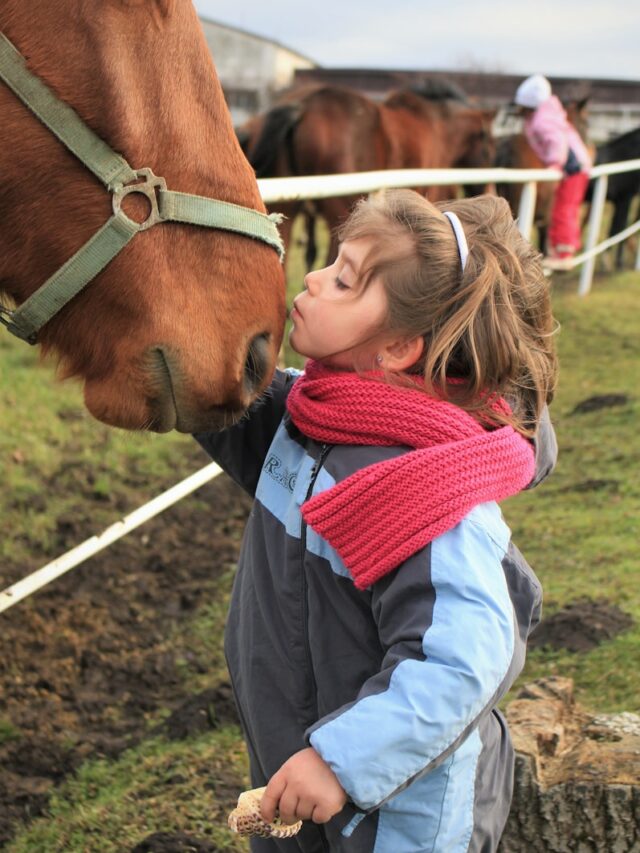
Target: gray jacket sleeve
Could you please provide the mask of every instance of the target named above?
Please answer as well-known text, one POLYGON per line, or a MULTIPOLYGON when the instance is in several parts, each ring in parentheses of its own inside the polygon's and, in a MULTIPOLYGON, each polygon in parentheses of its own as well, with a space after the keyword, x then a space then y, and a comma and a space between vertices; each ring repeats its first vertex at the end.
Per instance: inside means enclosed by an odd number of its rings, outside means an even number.
POLYGON ((535 452, 535 475, 527 487, 529 489, 536 486, 545 479, 554 469, 557 461, 558 447, 556 436, 550 417, 548 407, 545 406, 533 441, 535 452))
POLYGON ((293 383, 299 374, 298 371, 288 371, 277 370, 270 386, 260 399, 252 405, 245 416, 235 425, 219 432, 198 433, 193 436, 204 449, 232 478, 236 482, 250 494, 254 496, 264 459, 279 425, 285 412, 287 395, 293 383))

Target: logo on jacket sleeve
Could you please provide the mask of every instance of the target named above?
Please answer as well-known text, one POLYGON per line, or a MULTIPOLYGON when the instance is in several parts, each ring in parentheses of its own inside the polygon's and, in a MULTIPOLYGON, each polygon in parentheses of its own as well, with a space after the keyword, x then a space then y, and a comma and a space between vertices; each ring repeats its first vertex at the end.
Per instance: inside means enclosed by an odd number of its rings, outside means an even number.
POLYGON ((293 492, 296 480, 296 472, 290 470, 284 466, 281 459, 275 454, 271 453, 267 458, 263 468, 264 472, 276 482, 285 487, 288 491, 293 492))

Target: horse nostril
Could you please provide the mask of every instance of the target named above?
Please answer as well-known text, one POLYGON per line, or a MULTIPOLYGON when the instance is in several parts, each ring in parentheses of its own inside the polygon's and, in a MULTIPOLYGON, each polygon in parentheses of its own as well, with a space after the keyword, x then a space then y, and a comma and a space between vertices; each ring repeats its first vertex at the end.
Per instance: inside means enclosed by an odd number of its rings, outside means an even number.
POLYGON ((268 333, 262 333, 253 338, 249 345, 247 356, 244 367, 244 382, 247 391, 252 394, 257 392, 260 388, 268 370, 269 364, 269 343, 270 337, 268 333))

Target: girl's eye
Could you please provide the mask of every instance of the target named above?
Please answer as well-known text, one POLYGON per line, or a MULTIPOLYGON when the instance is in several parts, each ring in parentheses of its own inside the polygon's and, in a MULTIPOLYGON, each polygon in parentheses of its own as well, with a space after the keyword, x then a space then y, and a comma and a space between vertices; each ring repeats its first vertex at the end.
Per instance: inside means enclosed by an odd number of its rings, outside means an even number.
POLYGON ((336 277, 335 280, 336 287, 340 290, 346 290, 350 289, 349 285, 347 284, 342 280, 338 277, 336 277))

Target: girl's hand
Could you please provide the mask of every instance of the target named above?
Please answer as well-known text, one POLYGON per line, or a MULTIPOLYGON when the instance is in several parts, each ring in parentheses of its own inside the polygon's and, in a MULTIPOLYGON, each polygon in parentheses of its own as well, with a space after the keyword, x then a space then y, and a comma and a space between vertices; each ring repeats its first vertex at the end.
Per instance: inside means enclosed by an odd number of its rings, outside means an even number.
POLYGON ((280 769, 271 777, 261 801, 261 814, 264 820, 272 822, 278 812, 281 820, 288 825, 300 820, 311 820, 315 823, 325 823, 333 816, 341 811, 347 800, 347 795, 332 770, 313 748, 306 748, 296 753, 284 763, 280 769))

